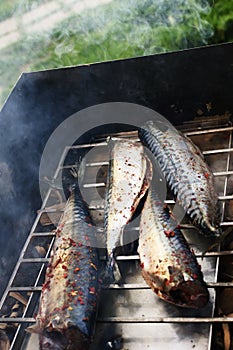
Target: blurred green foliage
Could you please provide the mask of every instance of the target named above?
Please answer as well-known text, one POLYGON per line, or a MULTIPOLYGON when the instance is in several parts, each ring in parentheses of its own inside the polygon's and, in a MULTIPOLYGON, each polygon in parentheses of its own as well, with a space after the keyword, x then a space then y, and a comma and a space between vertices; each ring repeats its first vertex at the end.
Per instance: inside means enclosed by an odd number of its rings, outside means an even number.
POLYGON ((0 0, 0 21, 4 20, 14 15, 19 15, 35 8, 41 4, 50 1, 48 0, 0 0))
POLYGON ((214 35, 210 38, 209 43, 217 43, 233 41, 233 0, 216 0, 212 3, 212 5, 210 1, 211 9, 210 13, 206 16, 206 20, 212 25, 214 31, 214 35))
POLYGON ((33 66, 34 69, 42 69, 70 65, 123 58, 177 50, 207 44, 209 38, 213 35, 212 28, 204 17, 210 8, 207 1, 181 0, 160 0, 156 1, 150 0, 143 1, 139 0, 118 0, 107 6, 97 8, 93 11, 83 12, 82 15, 71 18, 61 24, 54 30, 48 43, 42 50, 39 59, 33 66))
MULTIPOLYGON (((101 61, 139 56, 171 51, 180 50, 212 43, 232 40, 233 14, 233 0, 127 0, 115 0, 111 3, 83 11, 78 15, 74 15, 54 27, 52 31, 43 31, 33 35, 23 33, 22 39, 2 51, 0 57, 0 88, 1 92, 0 103, 4 100, 22 71, 42 70, 101 61)), ((48 0, 0 0, 0 16, 6 16, 13 11, 17 14, 23 13, 48 0)))

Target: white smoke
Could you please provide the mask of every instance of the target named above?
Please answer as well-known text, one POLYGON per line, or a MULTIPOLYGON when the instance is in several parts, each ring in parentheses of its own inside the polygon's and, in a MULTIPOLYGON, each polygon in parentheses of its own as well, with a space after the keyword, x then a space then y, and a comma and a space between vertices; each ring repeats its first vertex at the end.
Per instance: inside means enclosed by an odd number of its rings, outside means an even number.
POLYGON ((121 58, 132 57, 183 49, 207 44, 213 33, 211 26, 204 18, 210 8, 207 0, 143 0, 114 0, 81 0, 77 1, 69 0, 65 2, 40 0, 34 1, 20 0, 14 8, 14 13, 12 17, 0 23, 0 102, 2 102, 9 90, 15 83, 21 72, 53 68, 121 58))

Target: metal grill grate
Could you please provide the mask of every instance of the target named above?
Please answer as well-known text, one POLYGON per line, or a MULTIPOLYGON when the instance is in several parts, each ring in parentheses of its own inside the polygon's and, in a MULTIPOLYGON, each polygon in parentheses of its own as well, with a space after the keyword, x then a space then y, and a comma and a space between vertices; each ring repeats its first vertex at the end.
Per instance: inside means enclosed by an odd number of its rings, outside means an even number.
MULTIPOLYGON (((215 291, 220 288, 233 287, 233 282, 217 282, 217 277, 219 265, 219 259, 223 256, 233 255, 233 250, 207 252, 202 261, 203 238, 199 237, 200 242, 193 242, 193 233, 194 227, 188 223, 183 223, 181 227, 193 246, 195 252, 202 265, 204 275, 209 274, 206 278, 212 301, 206 310, 198 312, 187 310, 181 311, 172 306, 166 305, 153 294, 140 276, 140 272, 137 268, 138 255, 121 255, 116 258, 124 267, 128 274, 125 284, 119 285, 111 285, 105 292, 110 301, 106 305, 100 304, 100 310, 97 322, 97 337, 99 332, 103 339, 107 336, 114 337, 120 332, 126 337, 127 349, 138 349, 146 344, 148 349, 153 349, 153 342, 163 344, 164 339, 155 338, 149 325, 161 325, 159 329, 154 328, 156 333, 161 331, 161 336, 165 335, 172 345, 174 341, 182 342, 182 340, 177 327, 183 328, 182 324, 186 324, 186 332, 183 336, 183 341, 185 343, 184 337, 188 338, 190 348, 195 345, 197 349, 211 349, 212 326, 214 323, 233 322, 233 317, 214 317, 215 299, 215 291), (154 302, 158 308, 158 312, 154 314, 138 301, 144 297, 145 304, 149 299, 149 308, 154 302), (115 298, 114 304, 118 310, 115 314, 107 310, 107 306, 115 298), (141 324, 138 334, 129 327, 134 324, 141 324), (203 333, 199 334, 196 324, 205 324, 203 333), (147 334, 147 342, 140 339, 140 332, 147 334), (132 277, 132 269, 137 270, 137 277, 132 277), (193 333, 193 330, 198 334, 199 342, 193 333), (163 329, 162 324, 166 324, 170 327, 163 329), (127 311, 127 303, 131 309, 127 311), (108 331, 112 327, 115 331, 108 331), (136 339, 132 340, 135 334, 136 339), (174 334, 173 326, 176 330, 174 334), (102 334, 106 332, 106 336, 102 334)), ((25 304, 18 316, 9 314, 0 318, 0 324, 12 325, 13 330, 10 349, 14 350, 23 349, 33 349, 32 339, 25 333, 25 329, 29 324, 34 322, 35 307, 38 302, 42 286, 45 269, 55 237, 55 233, 47 229, 47 226, 41 225, 48 212, 58 217, 63 213, 62 205, 58 206, 59 196, 54 197, 54 190, 49 188, 44 201, 29 234, 0 303, 0 309, 4 310, 7 306, 10 298, 18 298, 19 294, 24 298, 25 304), (43 243, 42 256, 36 256, 32 254, 33 249, 42 239, 43 243), (27 274, 27 283, 21 278, 27 274), (28 340, 30 345, 25 345, 28 340)), ((231 176, 233 176, 232 137, 233 126, 203 130, 197 130, 185 133, 201 148, 202 152, 213 171, 221 205, 221 227, 229 227, 233 225, 233 208, 231 218, 231 206, 233 202, 233 186, 231 187, 231 176)), ((100 155, 106 146, 105 139, 101 139, 89 144, 76 145, 70 148, 66 148, 63 153, 54 176, 55 180, 62 170, 71 168, 76 165, 64 163, 68 152, 78 152, 84 149, 92 149, 95 145, 100 155)), ((101 223, 103 216, 103 200, 99 197, 90 201, 90 209, 94 216, 101 223)), ((108 160, 99 158, 91 159, 86 164, 86 172, 92 172, 96 175, 96 169, 108 167, 108 160)), ((93 189, 100 190, 105 188, 105 181, 97 182, 90 178, 84 183, 83 188, 87 195, 92 193, 93 189)), ((137 132, 119 133, 115 136, 137 139, 137 132)), ((128 230, 136 236, 138 229, 134 224, 128 230)), ((97 345, 93 345, 93 350, 98 348, 100 341, 97 345)), ((167 200, 171 206, 175 201, 167 200)), ((208 247, 209 241, 204 243, 208 247)), ((170 348, 167 343, 166 349, 170 348)))

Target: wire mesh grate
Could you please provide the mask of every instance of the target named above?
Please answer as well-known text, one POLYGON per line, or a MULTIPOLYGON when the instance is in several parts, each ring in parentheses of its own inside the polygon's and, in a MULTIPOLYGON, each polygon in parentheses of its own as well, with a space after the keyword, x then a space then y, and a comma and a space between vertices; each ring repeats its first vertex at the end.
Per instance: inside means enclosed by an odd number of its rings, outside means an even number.
MULTIPOLYGON (((48 212, 57 215, 57 222, 63 211, 62 203, 58 203, 59 197, 54 199, 53 189, 49 188, 43 203, 25 243, 19 258, 0 301, 0 310, 6 309, 9 297, 20 298, 20 294, 25 301, 20 314, 13 317, 9 314, 0 316, 0 325, 13 325, 14 331, 11 337, 11 350, 25 349, 25 340, 29 338, 25 332, 25 327, 34 322, 35 308, 38 302, 42 286, 45 269, 48 262, 55 237, 55 231, 48 229, 45 216, 48 212), (40 247, 41 251, 35 256, 29 256, 35 247, 40 247), (20 277, 27 274, 28 280, 20 277), (43 240, 42 248, 38 243, 43 240), (36 272, 29 274, 30 269, 36 272)), ((233 192, 231 182, 233 178, 232 135, 233 127, 223 127, 204 130, 196 130, 184 133, 192 139, 200 148, 206 160, 209 164, 214 174, 219 199, 221 206, 221 227, 226 228, 233 226, 233 192)), ((207 251, 203 257, 201 252, 197 250, 195 252, 198 259, 207 261, 211 260, 213 268, 211 279, 207 281, 207 286, 212 291, 212 304, 207 314, 193 315, 187 311, 182 317, 179 313, 173 313, 173 309, 167 308, 168 314, 160 317, 159 315, 152 316, 150 312, 142 314, 136 312, 134 316, 129 312, 124 311, 121 317, 120 312, 113 316, 104 310, 99 312, 97 323, 106 325, 117 324, 121 325, 134 324, 177 324, 181 323, 192 324, 202 323, 209 325, 206 347, 197 344, 196 349, 211 349, 212 324, 217 323, 233 322, 233 317, 214 317, 214 311, 216 302, 215 291, 221 288, 233 287, 233 282, 218 282, 217 278, 220 258, 224 256, 233 256, 233 250, 207 251), (168 315, 170 311, 172 316, 168 315)), ((68 171, 75 166, 74 162, 67 164, 63 162, 69 152, 96 147, 99 149, 106 148, 106 141, 89 143, 65 148, 54 176, 55 180, 61 171, 68 171)), ((130 277, 128 281, 121 285, 111 285, 107 290, 110 294, 121 291, 129 293, 133 291, 146 293, 151 291, 141 278, 134 280, 130 277)), ((105 181, 94 181, 89 177, 83 185, 83 191, 88 191, 105 189, 105 181)), ((104 203, 103 199, 90 201, 89 208, 94 214, 98 213, 100 222, 103 218, 104 203)), ((90 159, 86 164, 86 169, 107 168, 109 162, 105 159, 90 159)), ((139 259, 138 254, 117 256, 117 260, 123 264, 131 262, 137 263, 139 259)), ((126 304, 119 302, 118 306, 120 310, 127 307, 127 299, 132 305, 131 294, 122 294, 121 298, 126 304)), ((116 134, 115 136, 126 137, 137 140, 137 131, 116 134)), ((188 223, 183 223, 180 227, 188 231, 195 229, 188 223)), ((133 226, 128 229, 136 233, 139 226, 133 226)), ((151 339, 151 330, 148 330, 148 339, 151 339)), ((167 203, 172 204, 175 202, 167 198, 167 203)), ((126 328, 130 338, 131 328, 126 328)), ((106 256, 102 256, 103 261, 106 256)))

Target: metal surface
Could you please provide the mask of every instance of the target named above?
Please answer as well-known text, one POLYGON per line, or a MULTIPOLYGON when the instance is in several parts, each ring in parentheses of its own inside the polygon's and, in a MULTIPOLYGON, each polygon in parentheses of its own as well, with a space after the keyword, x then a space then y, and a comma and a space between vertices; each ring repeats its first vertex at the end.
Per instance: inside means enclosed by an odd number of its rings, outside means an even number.
MULTIPOLYGON (((34 250, 28 251, 31 242, 46 242, 46 253, 54 238, 51 226, 37 227, 46 214, 46 203, 52 194, 50 189, 42 206, 39 190, 39 166, 43 150, 48 139, 57 126, 73 114, 93 105, 111 102, 125 102, 137 104, 151 108, 166 117, 173 124, 178 126, 197 142, 196 137, 203 137, 200 145, 207 160, 213 161, 213 171, 216 179, 224 217, 221 224, 224 230, 233 225, 233 218, 226 215, 229 203, 232 203, 232 192, 229 188, 233 171, 232 160, 232 145, 229 138, 232 131, 229 121, 233 108, 232 90, 233 74, 233 43, 219 45, 131 59, 46 71, 22 74, 0 113, 0 134, 1 138, 0 171, 5 164, 9 170, 8 177, 0 176, 0 190, 12 181, 13 196, 0 196, 0 295, 2 295, 3 313, 7 318, 12 313, 5 309, 5 301, 12 306, 19 292, 30 301, 30 305, 22 309, 15 321, 21 324, 14 339, 19 345, 25 336, 24 329, 33 312, 40 293, 43 275, 37 280, 41 270, 48 260, 48 255, 39 256, 34 250), (34 279, 30 286, 21 281, 15 281, 19 269, 34 279), (212 142, 204 142, 204 137, 214 136, 212 142), (219 143, 220 135, 228 135, 219 143), (32 276, 35 269, 37 276, 32 276), (9 293, 16 293, 13 298, 9 293), (35 212, 41 207, 42 211, 35 212), (30 262, 35 258, 37 262, 30 262)), ((129 299, 128 294, 131 290, 118 290, 113 288, 109 291, 102 291, 112 298, 110 310, 120 310, 122 314, 100 314, 97 328, 96 349, 105 349, 109 338, 121 335, 125 338, 124 350, 131 348, 165 349, 174 348, 181 344, 187 349, 196 347, 202 349, 205 344, 210 349, 212 327, 209 325, 232 319, 212 316, 213 307, 208 308, 207 314, 187 315, 173 308, 160 308, 161 302, 147 289, 134 289, 129 299), (147 319, 150 323, 125 323, 116 324, 112 317, 124 317, 123 321, 135 320, 139 322, 147 319), (162 321, 169 321, 172 316, 174 323, 166 323, 162 321), (167 314, 157 315, 165 309, 167 314)), ((232 247, 222 252, 209 252, 202 261, 199 238, 200 253, 196 250, 201 262, 216 261, 216 274, 220 259, 232 256, 232 247)), ((226 286, 232 286, 230 282, 216 282, 216 275, 207 276, 210 291, 221 290, 226 286)), ((78 140, 83 150, 88 149, 91 138, 96 130, 92 131, 78 140)), ((100 213, 104 203, 94 200, 89 204, 93 214, 100 213)), ((126 280, 126 286, 140 286, 143 282, 139 275, 133 279, 126 280)), ((185 222, 181 225, 193 237, 197 235, 189 223, 185 222)), ((125 263, 136 267, 138 257, 134 254, 125 263)), ((92 192, 95 188, 95 181, 89 182, 85 190, 92 192)), ((51 163, 55 171, 60 158, 51 157, 51 163)), ((114 124, 106 133, 113 133, 122 131, 114 124)), ((29 350, 38 350, 38 345, 30 343, 29 350)), ((89 161, 89 166, 95 168, 95 161, 89 161)), ((129 231, 136 234, 138 230, 131 227, 129 231)), ((105 189, 101 181, 99 192, 105 189)), ((20 350, 18 345, 12 346, 13 350, 20 350)), ((50 212, 56 215, 56 211, 51 207, 50 212)), ((57 170, 62 170, 62 160, 57 170)), ((122 262, 127 258, 121 256, 122 262)), ((23 350, 27 349, 24 343, 23 350)))
MULTIPOLYGON (((123 340, 123 349, 128 350, 145 348, 150 349, 174 349, 179 343, 179 349, 188 349, 209 350, 211 346, 212 324, 226 322, 233 322, 233 317, 214 317, 215 299, 215 291, 220 288, 233 287, 233 282, 217 282, 219 258, 223 256, 231 256, 233 251, 209 251, 202 257, 203 251, 210 246, 210 241, 200 236, 192 225, 183 223, 184 232, 200 262, 210 293, 210 302, 206 307, 200 310, 194 310, 182 309, 165 303, 154 294, 145 283, 141 276, 137 254, 121 255, 117 258, 122 265, 125 272, 125 282, 121 285, 112 285, 108 288, 103 286, 101 296, 99 313, 97 322, 96 335, 91 350, 107 349, 107 344, 120 336, 123 340)), ((57 199, 52 198, 52 189, 50 188, 29 234, 0 303, 0 309, 7 303, 10 292, 30 293, 27 297, 28 302, 20 317, 13 318, 9 317, 0 318, 0 323, 16 324, 16 330, 11 343, 11 350, 25 349, 29 350, 38 349, 38 338, 34 335, 29 337, 25 332, 25 328, 34 321, 33 317, 43 281, 43 275, 54 240, 54 232, 49 230, 41 231, 40 220, 46 212, 62 214, 62 210, 50 209, 51 205, 57 204, 57 199), (50 240, 43 257, 33 257, 27 252, 32 252, 37 240, 46 237, 50 240), (17 276, 22 274, 21 269, 25 265, 28 272, 27 286, 23 284, 17 276), (31 277, 29 271, 33 269, 34 264, 38 265, 35 274, 31 277)), ((215 173, 215 179, 222 175, 223 181, 217 184, 222 210, 221 226, 231 226, 232 222, 225 219, 226 202, 233 198, 227 194, 229 190, 228 178, 231 173, 232 132, 233 127, 225 127, 206 130, 197 130, 187 134, 191 137, 202 135, 213 135, 215 142, 218 138, 218 134, 225 134, 224 148, 216 148, 216 143, 210 143, 210 148, 202 152, 206 155, 213 154, 221 154, 223 149, 227 155, 225 169, 221 169, 221 175, 215 173)), ((97 200, 91 201, 91 210, 94 216, 101 214, 98 224, 102 224, 103 198, 97 200)), ((55 179, 61 170, 72 168, 74 164, 64 164, 65 150, 55 171, 55 179)), ((86 163, 86 173, 89 174, 87 169, 95 166, 99 167, 108 165, 107 160, 101 161, 96 159, 86 163)), ((91 148, 93 144, 73 146, 73 149, 91 148)), ((134 223, 129 230, 137 236, 138 228, 134 223)), ((82 192, 88 196, 89 187, 84 184, 82 192)), ((129 137, 136 138, 136 133, 130 133, 129 137)), ((98 182, 92 181, 93 187, 97 187, 98 182)), ((105 256, 101 255, 101 259, 105 260, 105 256)), ((86 181, 94 180, 89 177, 86 181)), ((107 144, 101 142, 102 146, 107 144)))
MULTIPOLYGON (((66 118, 90 106, 112 102, 124 102, 136 104, 150 108, 165 116, 173 125, 180 125, 187 122, 193 132, 192 122, 197 116, 207 120, 209 116, 213 116, 215 123, 209 122, 214 129, 221 125, 227 125, 229 115, 233 110, 232 88, 233 76, 233 42, 222 45, 210 46, 188 50, 115 61, 99 63, 81 66, 22 74, 11 93, 0 113, 0 171, 5 164, 11 175, 12 186, 14 197, 0 196, 0 296, 5 288, 10 274, 18 258, 24 242, 30 230, 36 215, 36 211, 41 205, 41 199, 39 189, 39 166, 43 150, 48 139, 53 132, 66 118), (211 102, 213 109, 208 108, 211 102)), ((5 190, 10 177, 1 176, 0 181, 0 188, 5 190)), ((80 139, 80 143, 89 143, 91 137, 95 131, 91 130, 89 134, 80 139)), ((52 156, 50 162, 55 169, 60 157, 52 156)), ((115 132, 115 125, 107 132, 115 132)), ((96 116, 97 122, 102 121, 96 116)))

